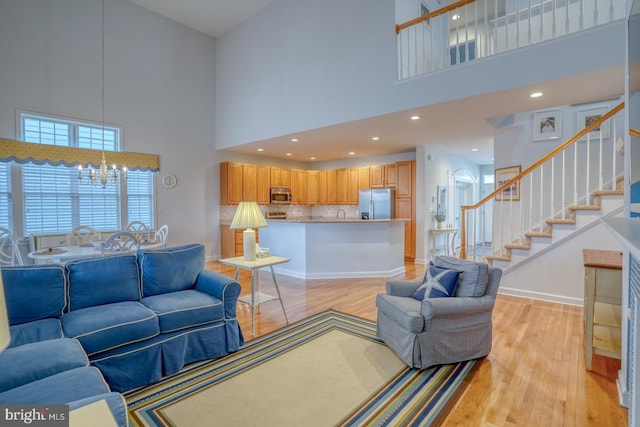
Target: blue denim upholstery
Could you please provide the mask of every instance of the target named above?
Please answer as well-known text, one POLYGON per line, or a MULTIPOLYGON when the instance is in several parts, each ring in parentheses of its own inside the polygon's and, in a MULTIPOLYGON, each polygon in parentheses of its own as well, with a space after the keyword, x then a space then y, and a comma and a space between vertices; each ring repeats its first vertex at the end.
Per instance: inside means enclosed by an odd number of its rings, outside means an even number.
POLYGON ((115 303, 89 307, 69 312, 63 316, 62 321, 64 331, 67 336, 78 339, 89 356, 104 351, 130 343, 147 339, 159 334, 158 318, 153 312, 140 303, 132 301, 124 301, 115 303))
POLYGON ((164 333, 213 322, 224 321, 224 307, 220 300, 201 292, 191 289, 150 296, 142 299, 141 303, 153 311, 158 317, 160 324, 160 331, 164 333))
POLYGON ((196 244, 186 245, 161 249, 138 251, 138 259, 141 271, 141 282, 143 297, 150 296, 193 288, 197 278, 204 267, 205 259, 204 245, 196 244))
POLYGON ((69 280, 69 311, 83 308, 124 301, 138 301, 140 297, 140 289, 136 256, 132 254, 121 254, 117 255, 95 258, 89 258, 66 262, 66 268, 69 280))
POLYGON ((31 343, 47 340, 63 338, 64 336, 60 319, 56 318, 49 318, 21 324, 10 325, 11 338, 10 347, 18 346, 31 343))

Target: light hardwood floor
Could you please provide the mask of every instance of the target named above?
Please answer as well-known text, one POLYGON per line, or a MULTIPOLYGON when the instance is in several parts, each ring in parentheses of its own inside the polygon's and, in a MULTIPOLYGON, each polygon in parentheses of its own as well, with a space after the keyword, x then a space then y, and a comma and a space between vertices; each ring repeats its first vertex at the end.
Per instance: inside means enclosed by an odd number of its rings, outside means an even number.
MULTIPOLYGON (((627 426, 627 410, 619 405, 615 382, 621 361, 594 355, 591 373, 584 368, 583 308, 499 295, 493 314, 493 348, 489 355, 481 360, 472 381, 444 422, 444 426, 627 426)), ((362 279, 303 280, 280 275, 278 279, 290 323, 330 309, 376 321, 375 295, 384 292, 386 278, 362 279)), ((286 325, 279 301, 272 301, 260 305, 256 312, 256 337, 286 325)), ((251 339, 251 313, 248 304, 238 303, 238 316, 246 341, 251 339)), ((422 279, 426 265, 406 264, 406 275, 394 279, 422 279)), ((233 277, 235 269, 214 262, 207 262, 207 268, 233 277)), ((270 274, 261 272, 260 289, 266 293, 274 293, 270 274)), ((250 274, 243 270, 239 278, 243 295, 250 293, 250 274)))

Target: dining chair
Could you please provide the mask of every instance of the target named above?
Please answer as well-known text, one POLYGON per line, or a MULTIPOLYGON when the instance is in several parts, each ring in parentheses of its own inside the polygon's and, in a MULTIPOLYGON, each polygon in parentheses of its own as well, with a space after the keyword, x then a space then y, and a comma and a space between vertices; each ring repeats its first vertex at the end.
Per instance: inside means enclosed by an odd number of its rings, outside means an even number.
POLYGON ((148 239, 151 231, 150 227, 144 223, 140 221, 132 221, 126 227, 125 231, 129 232, 135 235, 138 240, 141 241, 146 238, 148 239))
POLYGON ((24 264, 17 239, 9 229, 0 226, 0 265, 22 265, 24 264))
POLYGON ((76 226, 71 232, 67 234, 67 246, 74 246, 87 245, 101 240, 100 232, 96 230, 89 226, 76 226))
POLYGON ((161 243, 161 247, 166 247, 167 240, 168 234, 168 225, 165 224, 158 229, 155 234, 155 241, 161 243))
POLYGON ((140 242, 136 236, 132 233, 125 231, 120 231, 122 232, 117 232, 108 237, 103 243, 102 248, 103 253, 114 252, 134 252, 138 250, 140 242))

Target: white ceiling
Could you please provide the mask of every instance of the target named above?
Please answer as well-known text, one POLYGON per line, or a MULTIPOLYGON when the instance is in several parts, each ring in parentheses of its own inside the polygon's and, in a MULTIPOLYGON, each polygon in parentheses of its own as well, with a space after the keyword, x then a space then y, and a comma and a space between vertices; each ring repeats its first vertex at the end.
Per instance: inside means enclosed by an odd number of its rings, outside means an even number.
MULTIPOLYGON (((231 151, 304 162, 338 160, 353 156, 366 157, 413 151, 417 146, 430 145, 480 164, 493 164, 493 138, 497 132, 494 125, 502 123, 510 114, 569 104, 577 104, 602 100, 619 96, 624 92, 622 67, 585 75, 575 76, 511 90, 413 110, 396 113, 275 138, 234 147, 231 151), (531 99, 528 95, 536 90, 544 92, 543 98, 531 99), (418 121, 411 121, 408 117, 415 114, 422 118, 418 121), (373 136, 379 137, 380 141, 371 141, 373 136), (291 138, 297 138, 300 142, 292 142, 291 138)), ((131 2, 204 33, 218 37, 259 12, 275 0, 130 0, 131 2)))

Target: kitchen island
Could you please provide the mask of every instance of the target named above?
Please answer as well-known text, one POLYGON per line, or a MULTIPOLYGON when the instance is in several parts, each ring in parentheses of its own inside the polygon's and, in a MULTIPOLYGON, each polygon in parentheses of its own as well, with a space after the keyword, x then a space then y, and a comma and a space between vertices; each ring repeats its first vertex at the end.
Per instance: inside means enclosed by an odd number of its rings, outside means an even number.
POLYGON ((351 278, 362 277, 389 277, 404 273, 404 219, 378 220, 338 219, 305 217, 279 220, 268 220, 268 226, 259 230, 260 247, 267 247, 272 254, 292 259, 287 265, 276 266, 277 273, 305 279, 351 278))

